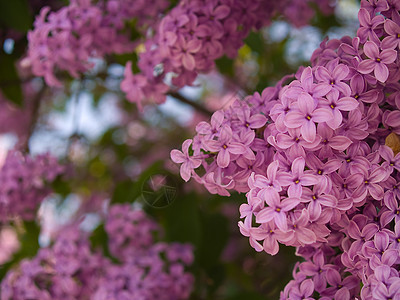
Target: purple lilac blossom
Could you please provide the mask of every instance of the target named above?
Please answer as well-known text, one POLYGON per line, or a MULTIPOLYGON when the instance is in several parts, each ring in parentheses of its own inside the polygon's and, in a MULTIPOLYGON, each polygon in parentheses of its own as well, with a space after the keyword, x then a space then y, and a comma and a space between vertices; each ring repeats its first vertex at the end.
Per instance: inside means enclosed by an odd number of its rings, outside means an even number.
POLYGON ((77 226, 73 225, 61 230, 53 245, 39 250, 36 256, 31 259, 26 259, 7 273, 1 284, 1 299, 8 300, 42 299, 46 300, 83 299, 101 300, 106 299, 142 299, 181 300, 189 298, 193 284, 193 277, 185 268, 193 263, 193 249, 189 244, 173 243, 167 243, 154 240, 152 235, 154 230, 158 230, 158 225, 141 210, 134 210, 129 204, 124 205, 112 205, 106 218, 105 225, 109 240, 110 251, 120 261, 116 264, 97 250, 92 250, 88 238, 88 234, 81 231, 77 226))
MULTIPOLYGON (((158 15, 167 8, 169 3, 165 0, 144 1, 140 0, 117 0, 93 2, 89 0, 74 0, 68 5, 55 12, 50 12, 50 7, 44 7, 34 22, 34 29, 28 33, 29 48, 27 57, 23 61, 23 65, 31 65, 33 74, 37 76, 43 76, 48 86, 62 86, 61 82, 57 76, 57 72, 66 71, 73 77, 78 78, 82 72, 90 70, 93 66, 90 58, 100 58, 113 53, 120 54, 134 51, 136 41, 131 41, 129 32, 125 26, 125 22, 134 18, 138 19, 138 25, 147 28, 153 26, 158 15)), ((141 80, 137 79, 135 83, 139 84, 141 80)))
POLYGON ((179 5, 173 8, 160 22, 156 28, 156 34, 144 44, 146 50, 139 55, 140 74, 132 74, 128 62, 126 66, 125 78, 122 82, 121 88, 127 95, 128 100, 135 103, 140 107, 146 102, 164 103, 168 89, 180 88, 186 85, 191 85, 199 73, 208 73, 215 67, 215 60, 225 55, 231 58, 235 57, 245 38, 253 29, 258 30, 264 25, 268 25, 276 14, 284 15, 294 26, 305 26, 315 13, 309 2, 314 2, 325 15, 333 14, 333 9, 328 0, 317 0, 307 1, 299 0, 269 1, 257 0, 249 2, 245 2, 238 0, 220 0, 212 1, 198 0, 192 1, 182 0, 179 5), (164 81, 166 74, 172 74, 172 87, 168 86, 164 81), (146 85, 143 84, 143 74, 146 78, 146 85), (132 90, 139 91, 136 95, 132 94, 132 90))
POLYGON ((241 144, 244 132, 253 131, 253 136, 244 143, 254 154, 252 159, 246 151, 246 159, 255 163, 237 163, 243 160, 244 154, 230 155, 222 166, 217 162, 220 148, 207 149, 211 131, 198 130, 195 138, 198 142, 193 147, 193 158, 202 160, 201 176, 194 167, 191 172, 193 178, 200 183, 209 184, 213 180, 214 187, 210 192, 226 196, 235 191, 246 194, 247 202, 240 206, 239 229, 256 251, 264 251, 272 255, 279 253, 279 244, 296 247, 296 254, 306 259, 295 267, 292 280, 281 293, 281 299, 400 299, 400 191, 399 154, 385 144, 385 138, 391 134, 400 134, 400 91, 397 72, 399 65, 398 29, 400 25, 399 2, 383 0, 362 0, 359 15, 360 27, 355 38, 345 37, 333 40, 324 40, 311 57, 311 67, 301 67, 290 84, 283 86, 281 82, 264 90, 270 97, 261 98, 257 92, 223 111, 218 111, 218 126, 201 124, 202 128, 212 128, 212 140, 225 141, 222 129, 231 128, 230 134, 241 144), (262 115, 267 121, 262 127, 254 128, 235 125, 243 122, 239 118, 250 107, 251 115, 262 115), (250 172, 244 169, 257 164, 250 172))

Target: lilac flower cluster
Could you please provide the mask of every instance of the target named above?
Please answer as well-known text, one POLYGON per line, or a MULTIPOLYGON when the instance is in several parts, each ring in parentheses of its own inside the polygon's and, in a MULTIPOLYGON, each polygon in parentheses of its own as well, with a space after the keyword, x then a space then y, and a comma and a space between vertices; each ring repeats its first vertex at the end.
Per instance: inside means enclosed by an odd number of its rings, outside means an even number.
POLYGON ((266 88, 261 95, 257 93, 235 104, 227 110, 214 113, 210 123, 201 122, 197 127, 197 136, 183 143, 182 151, 172 150, 171 157, 174 162, 181 163, 181 177, 187 181, 192 177, 207 188, 209 192, 229 196, 228 189, 246 193, 247 203, 240 205, 241 219, 239 225, 241 233, 248 237, 253 248, 274 255, 279 251, 279 243, 296 247, 297 253, 307 260, 295 267, 294 278, 281 294, 281 299, 313 299, 316 295, 322 299, 352 299, 357 296, 363 299, 400 299, 400 249, 399 244, 400 224, 399 219, 400 155, 384 144, 388 136, 400 133, 400 100, 399 72, 400 4, 396 1, 363 1, 359 14, 360 27, 355 38, 345 37, 339 40, 324 41, 311 57, 312 67, 300 68, 291 84, 282 87, 284 79, 273 88, 266 88))
POLYGON ((94 300, 116 299, 188 299, 193 283, 193 276, 185 271, 185 266, 191 265, 194 259, 192 247, 188 244, 155 242, 156 236, 160 234, 160 228, 156 222, 148 217, 143 211, 134 209, 128 204, 111 206, 105 224, 105 228, 109 238, 108 243, 111 254, 124 263, 107 268, 106 272, 100 283, 100 287, 94 294, 94 300))
POLYGON ((191 248, 186 245, 178 244, 169 244, 159 243, 138 252, 135 256, 130 257, 120 265, 111 265, 105 269, 104 275, 99 281, 99 286, 92 296, 92 300, 121 299, 159 299, 163 300, 176 299, 188 299, 190 295, 193 284, 193 276, 189 273, 185 271, 185 265, 191 264, 193 259, 193 254, 191 248), (162 259, 161 256, 166 256, 167 262, 162 259))
POLYGON ((72 227, 62 231, 52 247, 40 249, 37 255, 33 258, 23 260, 16 269, 8 272, 1 284, 1 299, 11 299, 15 300, 32 299, 41 299, 45 300, 58 299, 89 299, 93 290, 97 289, 98 283, 98 278, 103 272, 102 267, 108 263, 99 253, 92 253, 87 239, 81 234, 77 228, 72 227))
POLYGON ((105 224, 105 229, 109 237, 109 248, 112 255, 122 260, 127 260, 125 259, 131 257, 138 251, 148 248, 154 244, 154 236, 158 233, 160 229, 157 223, 153 220, 147 217, 145 213, 141 210, 132 210, 129 205, 114 205, 110 207, 105 224))
POLYGON ((171 10, 161 21, 154 37, 145 43, 146 50, 140 54, 138 65, 141 74, 133 74, 131 62, 127 63, 124 74, 125 78, 121 83, 121 90, 125 92, 128 100, 136 103, 141 109, 143 100, 148 100, 158 103, 164 103, 169 86, 165 83, 165 74, 172 74, 172 84, 178 88, 192 84, 199 73, 207 73, 215 67, 215 60, 225 55, 231 58, 235 57, 244 40, 252 29, 259 29, 270 22, 273 17, 281 12, 297 25, 305 25, 314 14, 314 10, 309 6, 309 2, 314 2, 322 7, 323 12, 331 13, 332 9, 326 0, 300 1, 296 0, 276 1, 268 1, 258 0, 254 1, 222 0, 207 1, 203 0, 189 1, 183 0, 180 4, 171 10), (303 18, 298 18, 303 11, 303 18))
POLYGON ((164 299, 169 300, 187 299, 190 295, 193 283, 193 276, 184 269, 193 263, 193 249, 188 244, 156 242, 151 235, 158 227, 156 223, 148 218, 143 211, 135 210, 129 205, 112 205, 104 225, 109 238, 109 249, 120 263, 114 263, 99 252, 95 252, 91 249, 87 234, 82 233, 76 226, 71 226, 59 232, 56 241, 51 247, 40 249, 38 253, 32 260, 23 260, 16 269, 9 271, 1 284, 1 299, 23 300, 28 299, 91 299, 95 300, 112 299, 164 299))
POLYGON ((59 164, 56 158, 48 154, 40 155, 33 157, 27 155, 25 156, 16 151, 10 151, 7 156, 0 170, 0 182, 2 182, 0 189, 0 221, 4 222, 15 216, 18 216, 26 220, 30 220, 34 218, 38 207, 42 201, 51 191, 47 183, 51 182, 59 175, 65 171, 65 167, 59 164))
POLYGON ((169 5, 167 0, 154 0, 150 6, 148 1, 138 0, 121 1, 123 0, 101 1, 92 4, 90 0, 72 0, 69 5, 62 8, 56 12, 50 12, 50 7, 44 7, 35 21, 33 30, 28 33, 29 48, 27 57, 22 63, 32 65, 32 72, 37 76, 43 76, 47 84, 51 86, 61 86, 61 82, 56 77, 56 71, 67 71, 72 77, 79 77, 80 74, 94 67, 91 58, 101 58, 108 54, 115 53, 119 54, 129 52, 134 49, 134 42, 130 40, 130 34, 124 23, 137 17, 139 24, 154 22, 155 17, 169 5))

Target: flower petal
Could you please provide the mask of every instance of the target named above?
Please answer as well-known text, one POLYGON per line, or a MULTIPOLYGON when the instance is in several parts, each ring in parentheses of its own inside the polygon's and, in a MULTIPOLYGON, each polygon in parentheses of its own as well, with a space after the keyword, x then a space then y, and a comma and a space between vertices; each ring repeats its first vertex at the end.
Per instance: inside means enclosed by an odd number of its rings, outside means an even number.
POLYGON ((368 74, 372 72, 374 70, 376 63, 374 60, 370 59, 367 59, 360 62, 357 69, 360 73, 364 74, 368 74))
POLYGON ((305 141, 312 143, 314 140, 316 136, 316 127, 314 122, 312 121, 306 121, 301 128, 301 133, 305 141))
POLYGON ((351 97, 343 97, 337 101, 337 105, 338 109, 345 111, 350 111, 356 109, 359 105, 358 101, 355 98, 351 97))
POLYGON ((381 63, 377 63, 376 65, 375 63, 374 74, 375 76, 378 81, 382 82, 386 82, 387 79, 389 75, 389 71, 387 66, 385 64, 381 63))

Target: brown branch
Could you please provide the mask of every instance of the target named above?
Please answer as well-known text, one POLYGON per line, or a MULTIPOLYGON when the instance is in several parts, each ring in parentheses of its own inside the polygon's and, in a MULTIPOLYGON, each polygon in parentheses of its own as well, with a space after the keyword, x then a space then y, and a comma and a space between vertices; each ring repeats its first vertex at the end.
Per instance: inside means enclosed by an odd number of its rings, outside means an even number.
POLYGON ((41 100, 45 93, 47 88, 48 87, 44 84, 32 100, 32 110, 31 114, 32 118, 31 117, 29 128, 26 137, 21 146, 22 151, 26 153, 29 153, 29 141, 36 127, 36 124, 39 117, 39 112, 40 108, 41 100))
POLYGON ((209 117, 214 113, 212 112, 205 107, 196 102, 192 101, 188 99, 182 95, 176 92, 168 92, 170 93, 166 94, 180 101, 181 102, 191 106, 198 111, 209 117))

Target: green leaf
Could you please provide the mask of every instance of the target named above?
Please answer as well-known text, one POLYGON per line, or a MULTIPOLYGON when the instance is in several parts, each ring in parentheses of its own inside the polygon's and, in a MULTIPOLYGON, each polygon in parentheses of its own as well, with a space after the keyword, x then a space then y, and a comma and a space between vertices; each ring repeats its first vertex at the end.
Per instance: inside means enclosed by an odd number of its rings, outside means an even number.
POLYGON ((33 22, 30 12, 29 8, 28 1, 24 0, 4 0, 0 2, 0 23, 6 26, 20 31, 25 32, 29 30, 33 22))
POLYGON ((119 183, 115 187, 111 202, 112 204, 119 203, 130 203, 134 201, 135 199, 134 194, 136 194, 134 190, 135 186, 135 183, 130 180, 126 180, 119 183))
POLYGON ((218 59, 215 61, 219 71, 224 74, 226 74, 232 77, 234 76, 234 67, 233 60, 225 56, 221 57, 223 58, 218 59))
POLYGON ((69 182, 65 181, 66 180, 61 177, 63 176, 58 176, 51 184, 53 192, 60 195, 65 197, 69 194, 71 193, 71 188, 69 184, 69 182))
POLYGON ((12 260, 0 266, 0 280, 5 276, 9 269, 25 258, 29 258, 35 256, 39 248, 39 244, 38 239, 39 241, 40 228, 38 224, 34 221, 24 221, 24 227, 25 231, 24 231, 19 238, 20 242, 20 250, 14 254, 12 260))
POLYGON ((226 300, 240 300, 244 299, 249 300, 264 300, 266 299, 265 296, 259 294, 259 293, 251 291, 242 291, 244 292, 240 292, 231 297, 226 298, 226 300))
POLYGON ((196 196, 194 194, 190 194, 183 197, 178 197, 172 202, 170 206, 161 209, 159 208, 148 206, 145 207, 148 212, 158 218, 162 224, 165 231, 166 240, 172 242, 177 242, 190 243, 195 246, 195 251, 200 247, 201 237, 201 227, 199 214, 197 206, 196 196))
POLYGON ((201 214, 202 242, 200 250, 199 248, 199 253, 198 258, 201 265, 207 268, 211 268, 218 263, 223 249, 224 249, 229 237, 228 224, 228 220, 222 214, 216 213, 203 213, 201 214))
POLYGON ((108 236, 106 230, 105 232, 104 224, 101 224, 93 231, 90 237, 90 241, 93 248, 96 249, 101 249, 103 253, 103 255, 109 258, 115 263, 119 263, 119 261, 113 256, 111 254, 108 247, 108 236))
POLYGON ((20 240, 21 244, 21 249, 26 256, 30 257, 34 256, 39 248, 39 240, 40 228, 36 221, 25 221, 24 224, 25 232, 22 236, 20 240))
POLYGON ((136 53, 134 52, 130 52, 132 53, 129 53, 114 55, 115 60, 117 63, 122 65, 125 66, 128 61, 131 61, 132 63, 132 69, 133 73, 139 73, 140 71, 138 67, 137 68, 138 57, 136 53))
POLYGON ((140 177, 135 182, 130 180, 126 180, 117 184, 114 191, 112 198, 111 203, 131 203, 138 199, 139 197, 143 196, 143 187, 145 183, 149 180, 151 176, 164 173, 170 175, 165 171, 163 169, 163 161, 158 161, 141 173, 140 177))
POLYGON ((337 18, 335 14, 328 15, 324 15, 319 8, 315 3, 309 3, 309 5, 315 9, 315 13, 314 17, 311 21, 311 25, 320 28, 322 32, 322 34, 326 34, 331 28, 336 27, 341 27, 341 25, 337 18))
POLYGON ((221 254, 227 243, 229 235, 228 226, 228 220, 223 215, 216 213, 203 212, 200 216, 202 238, 202 242, 196 253, 196 263, 204 269, 207 275, 208 289, 208 294, 213 294, 224 281, 226 277, 226 273, 225 266, 220 262, 221 254))
POLYGON ((249 46, 251 49, 253 51, 261 55, 264 53, 264 41, 262 37, 261 33, 251 32, 245 40, 245 44, 249 46))
POLYGON ((14 56, 6 54, 2 51, 0 53, 0 87, 3 93, 8 100, 13 103, 19 106, 22 106, 23 100, 23 96, 19 77, 16 70, 15 65, 15 60, 14 56))

